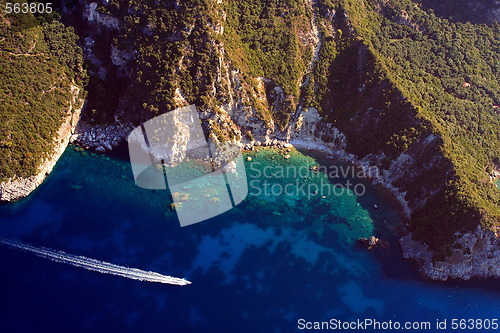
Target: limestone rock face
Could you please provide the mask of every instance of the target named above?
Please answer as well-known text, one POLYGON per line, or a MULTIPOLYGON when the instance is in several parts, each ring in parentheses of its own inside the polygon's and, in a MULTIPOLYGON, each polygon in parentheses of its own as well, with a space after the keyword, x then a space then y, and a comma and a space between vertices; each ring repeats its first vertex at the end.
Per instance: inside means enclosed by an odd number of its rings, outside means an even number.
POLYGON ((400 239, 400 244, 402 248, 404 258, 409 259, 413 259, 419 263, 423 274, 428 277, 435 280, 441 280, 454 279, 458 278, 467 280, 473 277, 479 277, 484 278, 500 276, 500 238, 491 231, 483 229, 480 225, 472 232, 461 234, 457 234, 457 239, 454 244, 453 254, 444 261, 432 261, 433 253, 425 245, 418 241, 413 240, 411 235, 406 235, 400 239))
MULTIPOLYGON (((432 184, 416 183, 424 174, 432 174, 439 170, 449 170, 447 166, 448 162, 438 149, 440 138, 433 134, 423 136, 414 142, 407 151, 391 159, 383 169, 380 162, 387 156, 381 151, 362 157, 348 152, 346 145, 349 137, 330 124, 325 124, 317 112, 310 108, 301 112, 294 124, 295 128, 290 132, 291 142, 298 146, 323 150, 327 153, 352 162, 368 170, 372 167, 377 167, 378 173, 374 179, 374 183, 378 183, 390 190, 400 202, 406 216, 410 218, 413 211, 424 208, 427 200, 431 200, 438 189, 436 185, 433 189, 432 184), (419 188, 418 192, 410 192, 411 188, 419 188)), ((443 262, 432 262, 433 253, 425 244, 413 240, 411 235, 404 236, 400 240, 404 258, 414 260, 418 263, 423 275, 433 280, 462 279, 496 277, 500 277, 500 240, 495 233, 478 226, 474 232, 456 235, 457 239, 453 247, 453 254, 443 262)), ((369 239, 366 239, 367 246, 372 246, 369 239)), ((446 179, 450 175, 444 174, 441 178, 446 179)))
POLYGON ((97 10, 98 5, 97 2, 88 3, 85 7, 84 15, 89 21, 94 22, 107 28, 119 29, 119 20, 115 18, 108 15, 104 15, 99 13, 97 10))
POLYGON ((130 133, 134 127, 132 124, 123 124, 119 123, 111 125, 90 125, 84 122, 80 121, 71 137, 70 142, 77 143, 83 147, 89 149, 93 149, 101 152, 110 151, 121 143, 130 133))

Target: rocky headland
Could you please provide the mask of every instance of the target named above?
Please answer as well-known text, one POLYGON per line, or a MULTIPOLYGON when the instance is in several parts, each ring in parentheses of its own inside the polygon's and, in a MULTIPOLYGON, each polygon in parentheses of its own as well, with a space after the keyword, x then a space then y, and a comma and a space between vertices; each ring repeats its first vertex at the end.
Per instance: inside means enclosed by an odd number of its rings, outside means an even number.
POLYGON ((34 191, 46 178, 52 171, 58 160, 64 152, 72 136, 75 132, 80 116, 84 101, 78 98, 80 90, 77 86, 72 86, 71 89, 73 97, 62 124, 58 130, 56 136, 53 141, 53 147, 51 153, 42 162, 38 168, 37 174, 26 178, 16 177, 0 183, 0 201, 15 201, 24 198, 34 191))

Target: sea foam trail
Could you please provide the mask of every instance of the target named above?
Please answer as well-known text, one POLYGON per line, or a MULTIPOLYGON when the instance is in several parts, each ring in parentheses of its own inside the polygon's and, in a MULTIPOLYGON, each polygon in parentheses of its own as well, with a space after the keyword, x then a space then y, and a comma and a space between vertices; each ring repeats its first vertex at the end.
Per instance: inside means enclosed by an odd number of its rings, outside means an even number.
POLYGON ((167 276, 154 272, 141 270, 136 268, 130 268, 109 263, 86 257, 69 254, 58 250, 42 247, 37 247, 18 241, 8 240, 0 238, 0 244, 16 249, 31 253, 43 258, 49 259, 56 262, 64 263, 105 274, 110 274, 141 281, 155 282, 178 285, 184 285, 190 284, 192 283, 182 278, 167 276))

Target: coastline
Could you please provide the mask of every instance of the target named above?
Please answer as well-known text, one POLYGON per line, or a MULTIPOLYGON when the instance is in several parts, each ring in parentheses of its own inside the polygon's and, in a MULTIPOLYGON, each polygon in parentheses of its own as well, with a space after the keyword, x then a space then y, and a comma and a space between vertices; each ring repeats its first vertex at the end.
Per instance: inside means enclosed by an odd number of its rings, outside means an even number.
MULTIPOLYGON (((424 277, 433 280, 445 281, 449 279, 456 279, 469 280, 473 278, 500 278, 500 236, 489 230, 485 230, 482 226, 478 225, 474 231, 462 234, 457 233, 452 254, 444 261, 433 261, 433 252, 422 242, 413 240, 413 236, 411 232, 399 239, 403 258, 414 261, 417 265, 420 272, 424 277)), ((312 141, 306 141, 302 139, 289 140, 295 146, 318 150, 335 157, 352 163, 363 168, 368 168, 369 164, 342 150, 336 150, 323 144, 312 141)), ((401 192, 384 177, 373 179, 373 184, 380 184, 390 192, 402 207, 404 216, 409 220, 411 215, 411 209, 408 202, 404 199, 405 193, 401 192)))
MULTIPOLYGON (((452 255, 443 262, 433 261, 433 253, 423 242, 412 240, 412 234, 408 233, 399 239, 403 258, 414 261, 424 277, 434 280, 460 279, 467 280, 474 277, 486 278, 491 277, 500 277, 500 243, 498 235, 479 226, 474 231, 462 234, 457 234, 452 255)), ((107 126, 86 124, 81 121, 76 124, 72 116, 70 123, 72 130, 67 139, 57 147, 57 152, 50 160, 44 163, 44 167, 38 175, 25 179, 11 182, 10 189, 17 194, 12 197, 19 199, 26 196, 40 184, 50 172, 69 142, 73 143, 86 149, 92 149, 99 154, 109 152, 120 145, 134 127, 129 123, 122 124, 118 122, 107 126)), ((314 122, 307 124, 309 120, 322 121, 318 119, 306 119, 306 132, 303 127, 289 131, 286 139, 277 139, 279 135, 274 133, 269 136, 265 136, 263 141, 237 142, 242 150, 251 150, 255 147, 288 148, 292 146, 314 150, 353 164, 366 170, 371 167, 376 166, 376 156, 361 159, 345 151, 345 137, 339 132, 334 135, 342 140, 329 143, 320 139, 308 129, 314 122)), ((382 170, 378 177, 371 180, 374 185, 380 185, 389 191, 399 204, 402 210, 403 217, 408 221, 411 215, 412 209, 411 205, 405 198, 406 193, 398 189, 393 183, 396 178, 387 170, 382 170)), ((5 191, 0 187, 1 193, 12 193, 9 190, 5 191)), ((406 177, 405 173, 400 173, 398 177, 406 177)))
MULTIPOLYGON (((343 150, 337 150, 328 147, 324 145, 309 141, 295 139, 290 142, 295 146, 310 149, 316 150, 340 159, 351 163, 364 169, 365 170, 369 170, 370 165, 366 162, 364 162, 358 159, 352 154, 347 153, 343 150)), ((398 189, 391 184, 387 182, 379 176, 378 178, 372 178, 374 185, 379 184, 391 192, 391 193, 400 205, 402 209, 403 214, 406 219, 410 219, 411 210, 407 202, 404 198, 404 193, 399 192, 398 189)))
MULTIPOLYGON (((77 299, 86 304, 100 304, 99 294, 109 294, 103 306, 110 309, 109 322, 114 325, 113 308, 126 306, 132 314, 145 299, 155 309, 158 293, 172 293, 172 302, 188 310, 182 312, 189 318, 189 303, 198 304, 207 318, 214 318, 215 332, 220 323, 218 309, 234 301, 233 293, 227 292, 229 288, 241 293, 237 306, 241 308, 258 299, 251 321, 268 319, 269 309, 278 316, 285 308, 315 320, 315 314, 324 313, 326 319, 335 306, 344 319, 357 314, 358 307, 349 308, 351 294, 366 309, 383 318, 411 319, 416 312, 422 321, 435 320, 436 303, 440 305, 440 318, 467 317, 480 310, 484 317, 496 314, 492 307, 497 299, 500 280, 451 281, 444 283, 422 279, 410 261, 402 259, 396 240, 388 235, 395 225, 379 225, 380 236, 392 243, 389 249, 367 250, 356 242, 357 233, 348 244, 346 236, 353 235, 346 225, 317 208, 323 200, 318 200, 310 208, 298 206, 292 211, 285 209, 281 216, 259 214, 257 208, 286 207, 286 203, 279 199, 274 206, 255 200, 218 219, 191 229, 179 228, 175 213, 164 207, 164 191, 144 191, 135 186, 132 178, 122 179, 123 171, 129 161, 92 153, 75 151, 70 144, 44 186, 28 199, 24 207, 2 207, 5 230, 3 237, 19 235, 18 240, 119 264, 185 278, 193 282, 194 293, 166 285, 144 283, 96 273, 52 262, 24 253, 5 253, 5 267, 13 267, 5 272, 4 280, 12 281, 4 297, 5 301, 18 300, 4 317, 27 308, 35 310, 49 299, 51 306, 47 309, 48 327, 59 320, 50 314, 55 306, 65 310, 73 299, 77 299), (314 221, 304 215, 302 222, 293 222, 301 211, 318 210, 319 215, 330 216, 333 229, 342 231, 338 234, 328 232, 322 237, 316 236, 314 221), (51 218, 23 226, 38 212, 47 212, 46 207, 51 208, 51 218), (198 297, 196 290, 211 291, 213 297, 198 297), (286 297, 294 288, 302 292, 291 299, 286 297), (416 306, 410 309, 399 306, 401 300, 416 306), (194 255, 179 265, 186 256, 186 248, 194 255), (83 185, 82 189, 72 189, 70 184, 83 185), (62 290, 63 298, 50 296, 62 290), (123 303, 124 293, 131 302, 123 303), (380 312, 370 309, 375 303, 380 312), (98 291, 89 294, 88 288, 98 291), (270 299, 280 303, 269 304, 270 299), (219 306, 214 308, 214 298, 219 306)), ((293 148, 291 160, 285 161, 282 150, 260 149, 253 161, 265 165, 295 165, 297 154, 293 148)), ((369 211, 381 216, 393 215, 392 204, 386 205, 389 193, 383 199, 365 200, 355 212, 369 211), (378 210, 370 209, 375 201, 380 205, 378 210)), ((95 307, 81 309, 70 307, 75 318, 84 320, 96 313, 95 307)), ((359 228, 353 213, 350 224, 359 234, 371 229, 359 228)), ((154 315, 165 322, 173 320, 165 317, 165 308, 161 307, 154 315)), ((237 324, 241 321, 240 311, 228 312, 237 324)), ((337 162, 311 151, 313 157, 325 162, 337 162)), ((143 307, 146 320, 151 318, 150 307, 143 307)), ((338 207, 344 217, 352 210, 338 207)), ((289 322, 285 321, 282 332, 290 331, 289 322)), ((141 331, 141 322, 130 331, 141 331)))
POLYGON ((68 114, 59 129, 54 139, 54 146, 50 155, 41 164, 38 168, 38 174, 24 178, 13 177, 7 181, 0 183, 0 201, 13 202, 28 196, 40 185, 52 171, 57 162, 64 152, 69 143, 78 123, 84 103, 83 99, 76 99, 81 89, 72 85, 73 99, 67 112, 68 114), (75 103, 79 106, 74 107, 75 103))

